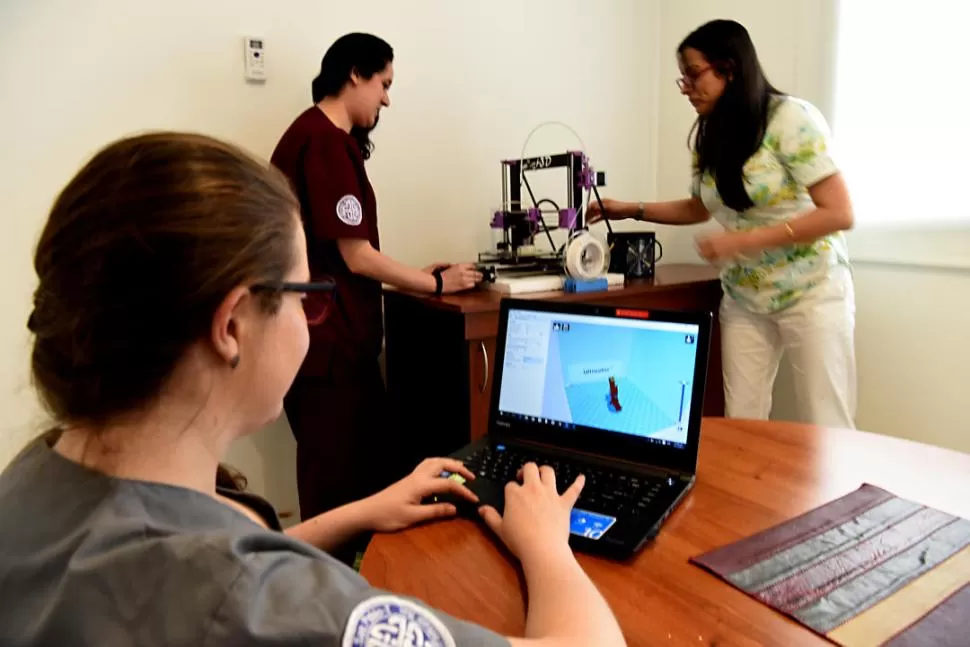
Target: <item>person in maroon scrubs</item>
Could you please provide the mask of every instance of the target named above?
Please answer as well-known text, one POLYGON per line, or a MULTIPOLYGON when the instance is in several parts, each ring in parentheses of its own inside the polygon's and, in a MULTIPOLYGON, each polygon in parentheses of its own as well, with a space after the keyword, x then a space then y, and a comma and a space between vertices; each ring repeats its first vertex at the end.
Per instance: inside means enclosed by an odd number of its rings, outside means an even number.
POLYGON ((310 272, 315 276, 329 276, 336 282, 335 296, 326 323, 311 329, 311 346, 300 373, 285 399, 285 411, 297 442, 297 475, 301 516, 305 519, 376 492, 411 471, 404 430, 387 418, 387 396, 379 365, 383 337, 382 283, 414 291, 442 294, 473 288, 483 277, 469 264, 435 264, 420 270, 397 262, 380 251, 376 198, 364 166, 374 147, 369 137, 382 109, 391 105, 388 95, 393 79, 393 50, 387 42, 370 34, 352 33, 339 38, 324 55, 319 74, 312 82, 313 105, 300 114, 284 133, 270 161, 289 178, 299 198, 309 248, 310 272))

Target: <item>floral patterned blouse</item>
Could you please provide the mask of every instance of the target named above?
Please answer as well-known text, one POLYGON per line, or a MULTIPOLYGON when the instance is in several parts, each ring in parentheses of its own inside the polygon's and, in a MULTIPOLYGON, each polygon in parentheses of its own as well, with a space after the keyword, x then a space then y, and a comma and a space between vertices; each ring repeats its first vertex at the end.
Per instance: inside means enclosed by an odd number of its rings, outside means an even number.
MULTIPOLYGON (((709 170, 701 176, 695 167, 690 195, 699 197, 716 220, 729 231, 746 231, 787 221, 812 209, 814 205, 807 188, 839 171, 830 154, 830 132, 823 116, 814 106, 804 100, 785 96, 772 99, 766 134, 760 148, 744 165, 745 186, 754 206, 742 212, 735 211, 723 204, 709 170)), ((843 233, 837 232, 814 241, 765 250, 730 260, 721 272, 721 283, 726 294, 751 311, 759 313, 773 313, 794 305, 805 293, 825 280, 831 271, 840 264, 849 265, 847 247, 843 233)))

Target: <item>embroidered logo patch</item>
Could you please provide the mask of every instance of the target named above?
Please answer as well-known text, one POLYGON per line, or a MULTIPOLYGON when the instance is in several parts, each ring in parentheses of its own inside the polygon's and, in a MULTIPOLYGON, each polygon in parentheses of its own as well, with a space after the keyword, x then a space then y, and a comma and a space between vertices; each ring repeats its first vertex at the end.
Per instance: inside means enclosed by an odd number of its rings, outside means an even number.
POLYGON ((394 596, 386 595, 367 599, 360 603, 351 613, 343 636, 342 647, 455 647, 455 642, 447 628, 434 614, 414 603, 394 596))
POLYGON ((336 212, 339 219, 346 224, 352 226, 358 226, 362 220, 362 208, 360 203, 356 196, 349 194, 342 197, 338 202, 336 206, 336 212))

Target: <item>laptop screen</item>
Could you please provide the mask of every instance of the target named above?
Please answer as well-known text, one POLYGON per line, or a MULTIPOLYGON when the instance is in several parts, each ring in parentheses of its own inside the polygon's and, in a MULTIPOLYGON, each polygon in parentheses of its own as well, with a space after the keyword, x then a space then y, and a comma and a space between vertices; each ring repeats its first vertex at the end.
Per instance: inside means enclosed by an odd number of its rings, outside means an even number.
POLYGON ((675 450, 687 447, 701 328, 697 323, 679 323, 651 319, 645 311, 607 309, 609 316, 513 307, 508 312, 496 413, 499 420, 513 420, 520 426, 539 426, 556 430, 618 435, 675 450))

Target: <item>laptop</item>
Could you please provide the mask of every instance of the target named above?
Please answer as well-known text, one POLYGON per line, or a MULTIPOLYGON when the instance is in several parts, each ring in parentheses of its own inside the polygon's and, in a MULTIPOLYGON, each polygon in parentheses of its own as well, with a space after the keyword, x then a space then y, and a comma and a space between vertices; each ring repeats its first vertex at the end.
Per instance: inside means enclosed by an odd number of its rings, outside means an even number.
MULTIPOLYGON (((677 312, 511 298, 505 298, 501 304, 487 436, 453 453, 477 476, 466 484, 485 503, 503 511, 505 483, 516 479, 519 468, 528 461, 551 465, 555 470, 560 494, 582 473, 586 478, 584 489, 571 514, 570 543, 575 550, 621 559, 635 555, 655 534, 694 484, 713 314, 677 312)), ((459 513, 477 517, 477 506, 459 505, 459 513)))

